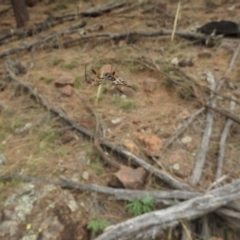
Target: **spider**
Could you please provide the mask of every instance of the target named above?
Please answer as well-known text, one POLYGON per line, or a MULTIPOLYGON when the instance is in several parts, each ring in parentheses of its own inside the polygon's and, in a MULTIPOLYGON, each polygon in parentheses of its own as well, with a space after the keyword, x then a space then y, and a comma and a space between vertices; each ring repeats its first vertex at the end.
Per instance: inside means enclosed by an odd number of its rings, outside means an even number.
POLYGON ((128 87, 132 87, 125 83, 125 80, 119 77, 115 77, 115 71, 109 72, 104 72, 101 77, 98 75, 94 69, 92 69, 93 74, 98 78, 97 80, 90 78, 88 74, 86 72, 86 65, 85 68, 85 81, 89 84, 97 86, 101 85, 104 81, 110 81, 112 85, 115 85, 118 91, 122 93, 123 93, 122 91, 118 86, 120 85, 128 87))

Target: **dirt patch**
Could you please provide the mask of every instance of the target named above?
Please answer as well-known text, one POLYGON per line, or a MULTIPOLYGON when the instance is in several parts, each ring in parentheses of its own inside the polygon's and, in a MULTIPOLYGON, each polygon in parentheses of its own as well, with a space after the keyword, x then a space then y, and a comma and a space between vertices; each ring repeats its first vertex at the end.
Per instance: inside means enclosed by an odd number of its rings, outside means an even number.
MULTIPOLYGON (((28 73, 16 75, 18 81, 32 86, 46 101, 92 134, 95 134, 96 120, 84 103, 75 93, 76 90, 96 113, 100 122, 99 140, 103 139, 114 146, 112 149, 103 144, 103 152, 119 163, 137 169, 136 163, 130 157, 126 159, 115 148, 125 149, 142 159, 147 163, 168 174, 181 183, 186 184, 196 191, 205 191, 215 180, 220 137, 225 124, 226 115, 214 112, 214 123, 202 175, 196 186, 191 186, 191 177, 199 151, 206 122, 207 108, 165 149, 168 142, 208 100, 210 95, 205 73, 210 70, 218 85, 222 78, 226 78, 226 83, 217 94, 217 105, 229 111, 229 97, 238 101, 239 69, 239 55, 235 60, 231 70, 227 72, 230 62, 239 43, 239 38, 219 38, 211 49, 197 40, 187 39, 176 36, 171 43, 170 36, 161 36, 145 37, 137 35, 115 38, 110 35, 130 31, 154 31, 162 29, 172 30, 176 11, 178 5, 176 1, 163 1, 159 3, 152 1, 129 2, 94 17, 77 14, 98 6, 103 1, 59 1, 46 5, 41 1, 33 8, 29 9, 30 17, 29 29, 46 19, 63 18, 62 22, 51 28, 20 39, 14 35, 0 46, 1 63, 0 68, 0 154, 0 174, 18 174, 57 180, 61 177, 84 184, 111 185, 112 177, 118 171, 103 161, 94 145, 93 139, 80 134, 73 125, 65 122, 61 115, 53 114, 50 108, 43 107, 40 99, 10 78, 5 66, 5 59, 10 58, 20 61, 28 73), (85 21, 86 25, 70 34, 66 32, 40 44, 33 49, 21 50, 1 56, 5 51, 25 44, 29 44, 51 34, 55 33, 81 21, 85 21), (111 66, 110 76, 122 83, 118 86, 104 79, 104 66, 111 66), (76 19, 69 21, 64 17, 76 13, 76 19)), ((127 201, 112 201, 108 198, 97 194, 74 190, 65 190, 56 186, 53 191, 37 199, 34 208, 20 221, 14 218, 13 209, 17 208, 15 204, 1 208, 2 212, 0 226, 3 239, 27 239, 34 235, 38 239, 92 239, 102 232, 101 226, 94 234, 87 226, 91 220, 107 220, 111 224, 116 224, 132 217, 126 207, 127 201), (76 209, 72 210, 69 203, 76 204, 76 209)), ((236 1, 211 1, 216 7, 212 8, 198 1, 189 2, 185 1, 181 6, 177 30, 188 31, 209 21, 221 19, 240 22, 239 12, 240 4, 236 1)), ((238 157, 240 152, 239 143, 239 124, 235 121, 230 128, 227 138, 222 175, 228 176, 221 184, 230 182, 239 177, 238 157)), ((209 237, 218 237, 224 239, 237 239, 238 233, 225 218, 222 223, 214 220, 209 237), (227 230, 227 238, 224 231, 218 231, 223 225, 227 230)), ((139 190, 171 189, 167 183, 160 181, 152 171, 140 185, 139 190)), ((25 185, 17 180, 0 184, 1 191, 0 200, 4 205, 9 197, 25 185)), ((13 11, 11 9, 0 15, 2 34, 15 26, 13 11)), ((189 230, 194 239, 201 239, 198 235, 203 224, 193 222, 194 227, 189 230)), ((179 239, 185 228, 183 224, 173 231, 172 239, 179 239)), ((41 190, 45 184, 31 183, 36 192, 41 190)), ((237 116, 240 108, 237 103, 233 113, 237 116)), ((0 10, 7 7, 8 3, 0 5, 0 10)), ((161 209, 164 205, 158 204, 155 209, 161 209)), ((161 240, 168 235, 163 233, 161 240)))

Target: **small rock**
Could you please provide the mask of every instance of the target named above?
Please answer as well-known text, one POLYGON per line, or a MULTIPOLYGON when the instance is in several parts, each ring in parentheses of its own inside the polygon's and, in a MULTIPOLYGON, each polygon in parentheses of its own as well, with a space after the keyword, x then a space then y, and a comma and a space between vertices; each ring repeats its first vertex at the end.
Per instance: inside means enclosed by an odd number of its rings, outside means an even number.
POLYGON ((186 137, 182 138, 182 142, 186 144, 187 143, 191 142, 192 140, 193 139, 189 136, 184 136, 186 137))
POLYGON ((56 87, 62 87, 68 85, 74 86, 74 78, 70 76, 62 76, 55 80, 55 82, 54 82, 56 87))
POLYGON ((75 200, 73 199, 68 202, 68 206, 72 212, 75 212, 78 208, 78 206, 75 200))
POLYGON ((63 96, 68 96, 68 97, 72 95, 73 93, 73 89, 71 85, 67 85, 61 88, 61 92, 63 96))
POLYGON ((172 59, 171 62, 172 65, 178 66, 179 62, 178 58, 176 57, 172 59))
POLYGON ((122 166, 121 167, 118 172, 114 173, 114 174, 120 183, 122 183, 125 188, 130 189, 137 189, 141 188, 144 184, 146 177, 147 173, 146 170, 141 167, 139 167, 135 169, 129 168, 131 167, 122 166))
POLYGON ((123 118, 115 118, 117 119, 113 119, 112 118, 111 123, 116 124, 117 124, 121 123, 122 119, 123 118))
POLYGON ((144 145, 144 149, 147 156, 153 157, 159 154, 160 149, 162 148, 163 142, 158 136, 154 135, 140 134, 141 133, 137 134, 136 133, 136 137, 138 141, 144 145))
POLYGON ((85 180, 88 180, 89 178, 89 173, 85 171, 84 171, 81 176, 83 176, 81 177, 85 180))
POLYGON ((179 163, 175 163, 174 165, 173 163, 173 169, 177 171, 181 170, 180 169, 180 167, 179 163))
POLYGON ((0 225, 0 237, 3 239, 7 239, 2 237, 5 237, 9 234, 11 237, 17 233, 18 229, 18 227, 19 223, 16 221, 10 220, 6 220, 8 221, 3 221, 0 225))

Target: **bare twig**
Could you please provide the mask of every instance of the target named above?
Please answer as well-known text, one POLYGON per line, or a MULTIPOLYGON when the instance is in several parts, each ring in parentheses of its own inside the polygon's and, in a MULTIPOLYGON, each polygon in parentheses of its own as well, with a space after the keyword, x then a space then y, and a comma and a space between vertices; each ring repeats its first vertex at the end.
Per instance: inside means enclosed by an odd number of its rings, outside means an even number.
POLYGON ((109 196, 109 199, 122 200, 126 200, 130 201, 135 199, 140 200, 147 196, 152 196, 156 204, 160 203, 169 205, 170 200, 172 205, 176 199, 181 200, 187 200, 201 195, 203 194, 198 192, 182 191, 178 190, 168 191, 150 191, 138 190, 118 189, 99 185, 95 184, 84 184, 77 182, 70 181, 63 177, 61 177, 61 181, 55 181, 37 177, 26 176, 17 174, 7 174, 0 176, 0 181, 4 182, 14 180, 19 180, 25 182, 38 182, 46 184, 50 184, 62 187, 62 188, 79 190, 80 191, 84 191, 95 192, 101 194, 109 196))
POLYGON ((78 30, 78 28, 80 28, 86 25, 86 23, 85 21, 81 21, 81 22, 66 28, 55 33, 49 35, 45 37, 39 39, 31 43, 25 43, 13 48, 6 50, 1 53, 0 54, 0 58, 16 53, 21 51, 28 50, 39 45, 62 35, 64 34, 71 33, 78 30))
MULTIPOLYGON (((190 180, 193 185, 196 185, 199 181, 201 177, 204 164, 205 163, 206 155, 208 148, 210 138, 212 130, 213 118, 214 114, 212 110, 208 110, 207 116, 206 119, 206 124, 204 134, 202 140, 202 141, 198 155, 196 159, 194 169, 190 180)), ((215 79, 214 78, 211 72, 209 71, 207 74, 207 79, 210 85, 210 89, 214 90, 216 87, 215 79)), ((209 104, 210 106, 215 107, 216 103, 216 101, 212 93, 212 98, 210 103, 209 104)))
POLYGON ((240 43, 234 52, 233 56, 231 60, 228 68, 225 74, 226 76, 229 75, 233 68, 236 60, 239 54, 240 50, 240 43))
POLYGON ((105 162, 112 166, 113 167, 117 169, 120 169, 122 165, 114 161, 108 156, 106 155, 100 145, 99 140, 98 131, 99 133, 100 124, 99 119, 96 112, 94 110, 80 95, 76 90, 75 93, 78 97, 83 103, 85 106, 95 118, 96 123, 94 137, 94 145, 96 149, 105 162))

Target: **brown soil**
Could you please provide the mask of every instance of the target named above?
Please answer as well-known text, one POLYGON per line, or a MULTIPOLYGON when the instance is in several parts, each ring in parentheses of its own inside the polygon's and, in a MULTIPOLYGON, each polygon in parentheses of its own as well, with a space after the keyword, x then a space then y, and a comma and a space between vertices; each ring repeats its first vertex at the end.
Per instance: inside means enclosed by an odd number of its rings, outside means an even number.
MULTIPOLYGON (((170 61, 176 57, 180 60, 192 59, 194 65, 181 68, 184 73, 192 77, 200 84, 207 85, 205 75, 206 70, 212 71, 217 83, 225 74, 240 39, 220 39, 212 49, 191 40, 176 37, 172 43, 169 36, 146 38, 137 37, 115 41, 104 38, 94 38, 80 41, 67 48, 61 47, 62 42, 78 37, 82 29, 77 33, 63 36, 53 41, 61 46, 57 49, 48 48, 47 43, 37 47, 34 52, 34 66, 28 74, 17 76, 19 80, 32 85, 45 97, 50 104, 62 111, 81 125, 94 132, 95 120, 75 94, 68 96, 62 94, 61 89, 53 83, 62 76, 72 77, 75 81, 74 87, 82 97, 89 102, 98 115, 104 130, 105 138, 113 143, 122 145, 126 139, 135 144, 141 157, 156 167, 160 164, 164 170, 180 181, 189 183, 205 124, 205 114, 201 115, 172 146, 167 149, 157 165, 146 154, 146 147, 139 139, 139 134, 146 134, 150 136, 156 136, 165 143, 185 123, 187 118, 202 106, 195 98, 183 97, 178 86, 170 87, 166 77, 162 72, 172 75, 175 68, 170 61), (115 87, 109 84, 103 84, 102 93, 96 106, 97 86, 87 84, 84 77, 86 63, 88 73, 92 79, 98 79, 91 71, 92 67, 98 74, 103 64, 111 64, 115 69, 116 74, 134 88, 122 87, 123 94, 117 91, 115 87), (191 140, 185 144, 182 140, 189 136, 191 140), (207 52, 208 57, 200 55, 207 52), (174 169, 177 163, 180 169, 174 169)), ((7 160, 5 165, 0 166, 0 174, 16 173, 25 175, 38 176, 48 179, 58 179, 62 174, 65 178, 81 182, 108 185, 114 169, 105 164, 94 149, 92 141, 80 135, 59 118, 45 109, 26 92, 20 90, 12 81, 0 93, 0 150, 7 160), (32 124, 30 129, 19 133, 16 129, 21 129, 28 123, 32 124), (85 172, 89 173, 87 179, 83 178, 85 172)), ((128 5, 94 18, 86 18, 85 34, 95 34, 103 32, 115 33, 134 30, 172 29, 178 2, 164 0, 157 3, 153 1, 129 1, 128 5), (101 25, 102 29, 95 29, 96 25, 101 25), (150 12, 146 10, 156 5, 150 12)), ((210 8, 202 1, 183 1, 177 28, 186 32, 209 21, 221 19, 240 22, 239 8, 239 1, 214 1, 216 8, 210 8)), ((80 229, 84 229, 89 220, 99 217, 115 223, 128 219, 132 216, 125 208, 126 203, 110 201, 104 197, 73 192, 76 201, 84 201, 86 205, 82 211, 85 219, 76 223, 80 229)), ((31 20, 29 27, 46 19, 48 13, 57 16, 75 13, 77 8, 82 11, 90 8, 92 3, 96 6, 106 1, 57 1, 48 5, 41 2, 29 10, 31 20)), ((199 184, 193 188, 203 191, 214 181, 219 138, 226 118, 215 113, 215 121, 203 175, 199 184)), ((228 181, 238 177, 240 173, 238 158, 240 151, 239 126, 234 122, 228 137, 223 170, 223 174, 230 174, 228 181)), ((65 22, 53 28, 23 39, 12 41, 0 46, 0 53, 25 42, 31 42, 42 37, 65 28, 82 19, 71 22, 65 22)), ((14 29, 15 22, 12 10, 1 15, 1 29, 14 29)), ((2 203, 20 185, 15 183, 0 184, 1 191, 0 198, 2 203)), ((32 60, 30 52, 23 51, 8 57, 19 60, 27 69, 32 60)), ((167 185, 160 183, 153 177, 149 175, 143 189, 170 189, 167 185)), ((232 71, 226 78, 237 87, 240 79, 238 56, 232 71)), ((217 230, 221 223, 212 230, 212 235, 223 239, 237 239, 237 235, 231 234, 226 238, 225 231, 217 230)), ((6 75, 5 57, 1 59, 0 73, 6 75)), ((74 239, 87 239, 85 230, 79 231, 74 239)), ((225 86, 220 93, 235 94, 238 90, 229 91, 225 86)), ((229 101, 219 100, 219 105, 228 108, 229 101)), ((50 199, 57 202, 58 193, 54 192, 50 199)), ((231 226, 224 222, 227 231, 232 232, 231 226)), ((180 230, 176 229, 176 237, 171 239, 178 239, 180 230)), ((6 4, 0 4, 0 10, 6 8, 6 4)), ((64 224, 68 225, 70 220, 63 219, 64 224)), ((128 161, 123 160, 124 165, 131 165, 128 161)), ((234 114, 240 113, 238 105, 234 114)), ((204 93, 201 89, 200 93, 206 101, 204 93)), ((34 222, 30 215, 28 221, 34 222)), ((60 210, 62 202, 58 202, 60 210)), ((67 215, 67 210, 61 209, 67 215)), ((64 237, 57 239, 71 239, 64 237)))

